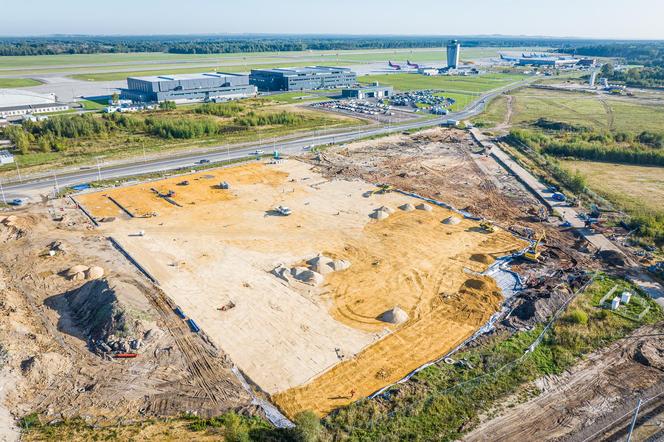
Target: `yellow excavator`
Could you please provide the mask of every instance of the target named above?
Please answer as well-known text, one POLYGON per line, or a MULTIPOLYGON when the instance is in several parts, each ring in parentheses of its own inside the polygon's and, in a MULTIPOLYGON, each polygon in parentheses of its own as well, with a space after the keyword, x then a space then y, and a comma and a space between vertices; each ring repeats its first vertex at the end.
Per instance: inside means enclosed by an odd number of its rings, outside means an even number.
POLYGON ((546 239, 545 232, 542 232, 539 236, 537 240, 524 254, 524 258, 530 261, 535 262, 539 262, 541 254, 539 247, 542 241, 546 239))
POLYGON ((377 188, 371 192, 372 196, 374 194, 383 194, 391 192, 394 190, 394 187, 390 185, 386 184, 382 184, 378 186, 377 187, 377 188))
POLYGON ((479 226, 483 231, 488 233, 492 233, 495 231, 495 227, 494 226, 491 222, 487 221, 482 221, 479 226))

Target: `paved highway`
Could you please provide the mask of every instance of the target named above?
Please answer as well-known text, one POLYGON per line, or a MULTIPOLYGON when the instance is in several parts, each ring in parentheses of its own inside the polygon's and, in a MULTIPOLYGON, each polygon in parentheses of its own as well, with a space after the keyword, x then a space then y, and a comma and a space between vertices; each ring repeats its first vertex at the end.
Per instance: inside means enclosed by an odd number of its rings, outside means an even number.
MULTIPOLYGON (((100 179, 113 179, 154 172, 165 171, 189 167, 195 168, 199 161, 204 159, 214 162, 247 157, 257 150, 271 151, 273 144, 269 142, 232 149, 228 146, 220 146, 204 152, 190 152, 182 155, 143 161, 139 158, 132 158, 123 163, 98 167, 90 167, 73 171, 59 171, 55 168, 51 173, 35 178, 29 178, 23 181, 4 183, 0 197, 9 200, 16 198, 34 199, 40 195, 51 193, 54 189, 79 184, 93 182, 100 179)), ((533 79, 529 79, 487 93, 481 96, 467 108, 462 111, 438 118, 366 129, 355 129, 345 132, 313 137, 309 136, 293 140, 279 142, 276 149, 283 154, 301 153, 306 146, 349 142, 358 139, 440 124, 448 119, 462 120, 480 114, 490 100, 506 91, 528 84, 533 79)))

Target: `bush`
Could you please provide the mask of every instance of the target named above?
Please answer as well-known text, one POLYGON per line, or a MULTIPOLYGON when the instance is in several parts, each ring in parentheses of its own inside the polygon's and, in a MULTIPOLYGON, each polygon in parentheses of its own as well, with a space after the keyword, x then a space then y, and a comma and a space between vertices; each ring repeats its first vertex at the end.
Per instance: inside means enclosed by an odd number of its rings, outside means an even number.
POLYGON ((577 308, 570 311, 566 318, 569 323, 583 325, 588 325, 588 314, 582 310, 577 308))
POLYGON ((294 422, 296 426, 293 431, 295 440, 299 442, 315 442, 320 439, 322 432, 320 421, 314 413, 310 411, 300 412, 295 418, 294 422))

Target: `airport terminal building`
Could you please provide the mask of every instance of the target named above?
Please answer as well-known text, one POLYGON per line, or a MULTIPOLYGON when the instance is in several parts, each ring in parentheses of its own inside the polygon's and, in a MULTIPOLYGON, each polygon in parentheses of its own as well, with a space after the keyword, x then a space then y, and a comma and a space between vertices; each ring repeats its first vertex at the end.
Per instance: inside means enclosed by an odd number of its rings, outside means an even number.
POLYGON ((120 98, 140 102, 155 102, 172 101, 180 103, 185 102, 220 101, 255 96, 257 91, 255 86, 249 84, 249 76, 245 74, 221 73, 201 73, 199 74, 165 75, 157 76, 133 77, 127 78, 127 89, 122 89, 120 98))
POLYGON ((261 91, 290 91, 324 89, 331 89, 349 87, 355 85, 357 81, 355 72, 347 68, 319 66, 313 67, 293 68, 256 69, 251 71, 250 78, 250 83, 255 86, 261 91))

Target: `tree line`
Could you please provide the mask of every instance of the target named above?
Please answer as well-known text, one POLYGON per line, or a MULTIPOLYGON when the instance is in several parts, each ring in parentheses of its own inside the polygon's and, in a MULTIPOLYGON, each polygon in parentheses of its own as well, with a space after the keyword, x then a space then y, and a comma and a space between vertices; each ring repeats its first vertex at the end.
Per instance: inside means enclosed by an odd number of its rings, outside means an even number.
MULTIPOLYGON (((124 36, 105 37, 94 36, 49 37, 0 38, 0 56, 13 56, 112 53, 149 52, 159 52, 183 54, 201 54, 304 51, 311 50, 393 49, 424 48, 442 48, 453 36, 343 36, 249 35, 244 37, 230 36, 124 36)), ((561 39, 506 37, 475 37, 458 39, 464 47, 490 46, 495 47, 534 46, 554 47, 567 43, 582 44, 588 40, 573 41, 561 39)))
POLYGON ((203 104, 193 109, 189 114, 185 113, 175 116, 168 113, 161 115, 159 111, 151 113, 147 117, 117 113, 94 115, 89 113, 77 115, 57 115, 42 121, 25 121, 22 126, 10 125, 2 130, 3 136, 11 141, 19 152, 26 154, 34 150, 48 152, 65 150, 71 140, 99 137, 103 138, 120 131, 133 134, 142 133, 164 139, 194 139, 217 135, 234 133, 247 130, 251 127, 264 126, 291 126, 303 123, 307 117, 302 115, 284 111, 273 113, 257 113, 252 111, 242 114, 246 108, 237 102, 215 104, 211 103, 203 104), (212 117, 234 117, 232 121, 224 121, 212 117), (194 117, 191 113, 203 115, 194 117))
POLYGON ((645 131, 635 135, 623 132, 611 133, 589 130, 581 132, 558 132, 551 135, 523 129, 513 129, 508 136, 510 140, 525 144, 541 153, 555 157, 571 157, 589 160, 641 165, 664 166, 664 138, 663 134, 645 131))

